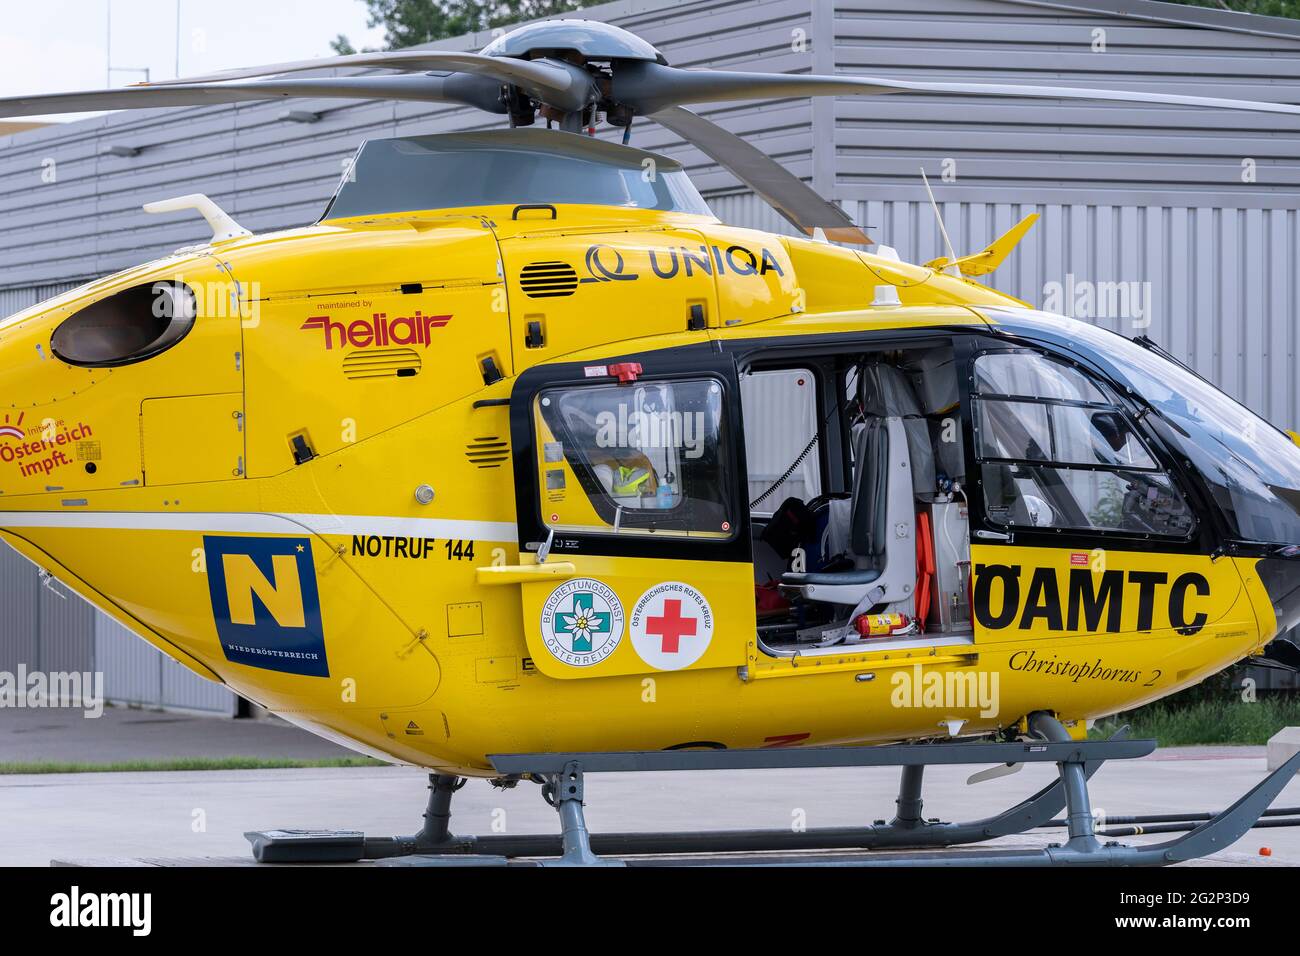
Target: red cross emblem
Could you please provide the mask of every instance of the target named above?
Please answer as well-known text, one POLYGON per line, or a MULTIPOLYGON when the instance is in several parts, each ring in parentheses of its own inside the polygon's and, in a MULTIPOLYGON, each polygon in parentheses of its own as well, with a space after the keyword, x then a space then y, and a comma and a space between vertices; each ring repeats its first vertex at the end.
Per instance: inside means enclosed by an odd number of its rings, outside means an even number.
POLYGON ((682 601, 678 599, 665 599, 662 616, 652 616, 647 618, 645 629, 647 634, 658 636, 662 639, 662 653, 678 653, 680 649, 680 639, 684 636, 695 636, 697 632, 698 618, 682 617, 682 601))

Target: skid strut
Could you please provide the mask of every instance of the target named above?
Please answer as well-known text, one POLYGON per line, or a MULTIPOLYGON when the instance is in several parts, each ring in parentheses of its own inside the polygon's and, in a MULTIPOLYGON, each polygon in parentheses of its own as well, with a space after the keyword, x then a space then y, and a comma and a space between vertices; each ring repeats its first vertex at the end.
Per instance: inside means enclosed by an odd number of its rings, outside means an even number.
POLYGON ((560 818, 562 852, 559 860, 545 864, 574 866, 595 865, 620 865, 621 861, 607 860, 597 856, 592 850, 583 812, 584 782, 580 763, 573 761, 565 765, 561 772, 547 778, 543 785, 543 793, 548 802, 557 809, 560 818))
POLYGON ((558 811, 559 834, 454 836, 449 825, 451 797, 466 781, 447 775, 431 774, 429 804, 422 829, 411 837, 368 837, 357 831, 277 830, 247 833, 259 862, 345 862, 382 859, 398 865, 503 865, 509 862, 570 866, 628 862, 637 865, 692 863, 901 866, 1058 865, 1163 865, 1193 859, 1225 848, 1249 830, 1300 767, 1298 754, 1231 806, 1170 843, 1136 847, 1098 841, 1086 783, 1105 760, 1141 758, 1155 750, 1155 740, 1129 740, 1125 729, 1106 741, 1074 741, 1055 717, 1039 712, 1030 717, 1031 740, 1001 743, 983 742, 747 750, 529 754, 495 755, 490 758, 498 772, 509 779, 529 778, 542 783, 543 797, 558 811), (844 767, 897 766, 902 770, 894 819, 867 826, 782 830, 697 831, 684 833, 588 833, 583 811, 584 773, 730 769, 844 767), (954 824, 923 818, 922 785, 926 765, 1013 764, 1055 762, 1059 779, 995 817, 954 824), (1067 841, 1041 849, 944 851, 949 848, 1027 832, 1050 824, 1064 809, 1067 841), (905 850, 909 853, 757 857, 752 854, 793 851, 905 850), (743 852, 752 856, 683 859, 682 854, 733 854, 743 852))

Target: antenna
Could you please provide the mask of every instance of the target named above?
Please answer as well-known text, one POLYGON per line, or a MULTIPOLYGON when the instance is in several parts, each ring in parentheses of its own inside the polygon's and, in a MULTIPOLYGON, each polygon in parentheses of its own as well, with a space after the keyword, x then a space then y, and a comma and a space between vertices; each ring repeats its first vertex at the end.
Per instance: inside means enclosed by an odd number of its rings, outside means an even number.
POLYGON ((957 257, 948 234, 940 211, 925 173, 924 167, 921 167, 921 175, 945 245, 947 256, 947 260, 942 271, 946 274, 960 277, 960 270, 956 263, 957 257))
POLYGON ((204 194, 191 194, 185 196, 147 203, 142 208, 146 213, 157 214, 176 212, 192 209, 197 210, 207 221, 213 232, 210 243, 217 243, 252 236, 250 232, 242 227, 212 200, 204 194))

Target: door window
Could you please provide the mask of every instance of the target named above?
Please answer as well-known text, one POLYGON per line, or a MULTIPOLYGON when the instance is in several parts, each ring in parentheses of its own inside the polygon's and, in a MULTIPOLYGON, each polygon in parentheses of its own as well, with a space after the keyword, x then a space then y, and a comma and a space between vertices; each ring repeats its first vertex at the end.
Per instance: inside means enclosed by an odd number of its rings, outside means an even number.
POLYGON ((816 388, 813 373, 806 369, 753 371, 740 379, 743 408, 749 499, 756 502, 752 510, 758 514, 770 515, 786 498, 793 497, 808 502, 822 493, 820 458, 814 452, 814 440, 819 434, 816 388))
POLYGON ((557 531, 731 539, 735 524, 732 478, 721 381, 709 378, 552 388, 541 392, 535 397, 534 418, 541 513, 544 525, 557 531))

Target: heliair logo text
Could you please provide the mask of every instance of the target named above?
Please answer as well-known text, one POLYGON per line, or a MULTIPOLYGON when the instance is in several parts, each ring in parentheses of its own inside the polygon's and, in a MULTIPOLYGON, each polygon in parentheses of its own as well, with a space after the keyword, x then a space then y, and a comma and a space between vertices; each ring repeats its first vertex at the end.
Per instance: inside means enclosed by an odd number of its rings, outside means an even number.
POLYGON ((327 316, 312 316, 302 324, 300 330, 321 330, 324 334, 326 350, 331 350, 336 346, 360 349, 374 347, 419 345, 426 348, 431 342, 431 331, 446 326, 451 319, 451 315, 425 315, 417 309, 412 317, 389 318, 386 313, 373 313, 370 319, 357 319, 350 322, 334 320, 327 316))

